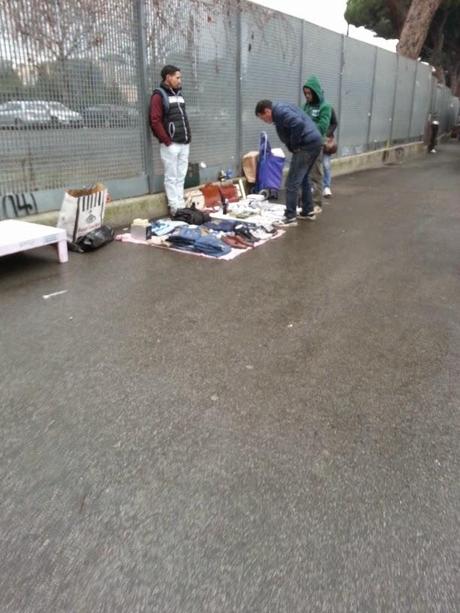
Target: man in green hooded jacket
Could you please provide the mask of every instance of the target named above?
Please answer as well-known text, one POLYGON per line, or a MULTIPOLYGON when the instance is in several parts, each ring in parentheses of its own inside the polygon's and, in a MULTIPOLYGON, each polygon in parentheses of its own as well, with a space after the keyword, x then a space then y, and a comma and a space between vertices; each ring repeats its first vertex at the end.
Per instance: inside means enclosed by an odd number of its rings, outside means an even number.
MULTIPOLYGON (((303 91, 306 101, 303 107, 304 112, 312 118, 324 140, 331 121, 331 114, 332 108, 330 104, 325 101, 323 91, 319 79, 313 75, 308 78, 303 87, 303 91)), ((322 150, 310 172, 310 178, 313 188, 313 196, 314 212, 318 215, 322 210, 323 180, 322 150)))

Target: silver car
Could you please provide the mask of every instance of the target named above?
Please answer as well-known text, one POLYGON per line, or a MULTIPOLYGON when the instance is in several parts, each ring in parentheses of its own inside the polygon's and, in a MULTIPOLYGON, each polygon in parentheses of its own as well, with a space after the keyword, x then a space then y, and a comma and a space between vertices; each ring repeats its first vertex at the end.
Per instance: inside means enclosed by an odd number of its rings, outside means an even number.
POLYGON ((42 102, 47 105, 49 110, 51 124, 55 127, 65 126, 72 127, 83 127, 83 117, 77 112, 73 111, 61 103, 54 101, 42 102))
POLYGON ((19 128, 28 126, 35 127, 44 127, 52 124, 49 110, 46 103, 38 101, 19 101, 13 100, 0 105, 0 127, 8 127, 19 128))
POLYGON ((20 128, 28 126, 33 127, 83 127, 83 119, 81 115, 65 106, 61 102, 37 100, 29 101, 21 101, 13 100, 0 105, 0 127, 5 127, 20 128))

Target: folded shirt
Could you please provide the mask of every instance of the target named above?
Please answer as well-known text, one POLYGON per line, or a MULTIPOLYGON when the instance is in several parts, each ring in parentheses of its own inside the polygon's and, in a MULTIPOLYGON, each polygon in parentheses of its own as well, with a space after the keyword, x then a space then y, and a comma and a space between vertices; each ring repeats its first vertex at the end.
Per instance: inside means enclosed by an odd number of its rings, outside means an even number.
POLYGON ((164 236, 173 232, 177 227, 187 226, 187 223, 183 221, 177 221, 169 219, 161 219, 151 223, 152 234, 156 236, 164 236))

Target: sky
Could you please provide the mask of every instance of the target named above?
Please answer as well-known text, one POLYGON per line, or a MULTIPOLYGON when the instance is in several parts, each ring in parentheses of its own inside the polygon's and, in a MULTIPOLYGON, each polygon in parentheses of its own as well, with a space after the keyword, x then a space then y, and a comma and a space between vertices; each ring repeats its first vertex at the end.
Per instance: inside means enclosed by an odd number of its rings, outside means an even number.
MULTIPOLYGON (((310 22, 342 34, 347 34, 347 23, 343 16, 346 8, 347 0, 251 0, 251 1, 269 8, 298 17, 310 22)), ((382 47, 391 51, 396 51, 396 40, 389 41, 374 36, 374 33, 364 28, 349 27, 349 36, 368 43, 382 47)))

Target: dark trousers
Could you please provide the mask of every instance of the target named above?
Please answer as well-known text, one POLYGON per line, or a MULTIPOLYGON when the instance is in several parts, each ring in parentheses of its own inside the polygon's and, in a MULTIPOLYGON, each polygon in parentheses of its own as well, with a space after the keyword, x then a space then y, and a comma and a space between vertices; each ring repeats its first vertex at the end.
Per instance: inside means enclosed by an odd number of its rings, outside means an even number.
POLYGON ((439 124, 431 124, 431 128, 430 141, 428 147, 428 152, 432 151, 436 147, 437 143, 437 137, 439 128, 439 124))
POLYGON ((287 218, 291 218, 296 217, 297 211, 298 193, 301 188, 302 213, 307 214, 313 210, 313 206, 311 190, 309 179, 309 173, 313 165, 321 150, 321 143, 316 149, 307 151, 301 150, 293 154, 286 182, 286 209, 285 214, 287 218))

